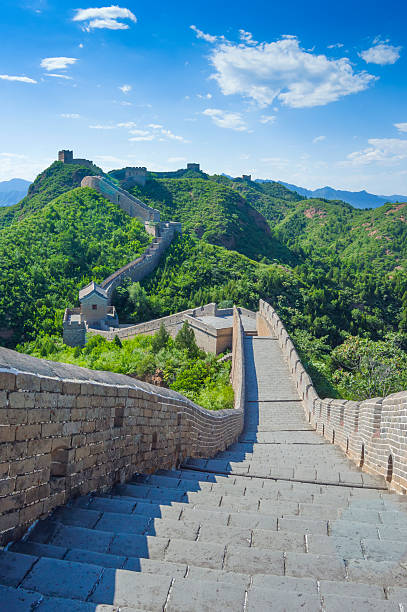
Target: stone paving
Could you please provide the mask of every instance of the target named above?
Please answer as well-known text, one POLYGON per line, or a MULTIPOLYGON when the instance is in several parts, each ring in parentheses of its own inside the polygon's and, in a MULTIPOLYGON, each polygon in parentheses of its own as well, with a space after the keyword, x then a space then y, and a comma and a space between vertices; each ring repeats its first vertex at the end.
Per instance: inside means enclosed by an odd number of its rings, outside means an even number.
POLYGON ((305 420, 302 406, 276 341, 271 338, 245 337, 247 408, 245 428, 238 442, 213 459, 190 460, 180 470, 135 477, 132 482, 118 486, 109 494, 78 498, 35 526, 24 539, 0 554, 0 609, 15 612, 34 610, 41 612, 123 611, 212 612, 296 611, 407 611, 407 512, 403 497, 387 492, 385 481, 357 470, 342 452, 316 434, 305 420))

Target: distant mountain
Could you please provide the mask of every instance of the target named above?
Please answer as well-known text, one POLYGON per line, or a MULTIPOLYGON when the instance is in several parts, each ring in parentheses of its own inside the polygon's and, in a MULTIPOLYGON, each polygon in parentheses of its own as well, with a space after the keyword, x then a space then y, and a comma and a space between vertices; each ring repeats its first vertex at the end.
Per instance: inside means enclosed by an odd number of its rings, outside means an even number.
POLYGON ((6 181, 0 183, 0 206, 7 206, 15 204, 27 195, 28 188, 31 183, 23 179, 16 178, 6 181))
MULTIPOLYGON (((328 186, 314 190, 311 190, 281 181, 277 181, 289 189, 295 191, 299 194, 308 198, 321 198, 329 200, 341 200, 357 208, 365 209, 366 208, 376 208, 388 202, 394 203, 397 202, 407 202, 407 196, 399 195, 396 194, 388 196, 371 194, 363 190, 359 192, 355 192, 343 190, 337 190, 328 186)), ((274 182, 267 180, 256 179, 256 182, 274 182)))

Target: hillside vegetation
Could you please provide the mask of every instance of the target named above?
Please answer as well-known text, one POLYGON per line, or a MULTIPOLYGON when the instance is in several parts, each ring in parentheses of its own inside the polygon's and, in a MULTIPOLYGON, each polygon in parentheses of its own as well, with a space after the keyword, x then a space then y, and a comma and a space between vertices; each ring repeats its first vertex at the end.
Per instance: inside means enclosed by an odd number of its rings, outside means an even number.
POLYGON ((0 285, 2 289, 0 296, 0 332, 3 336, 3 342, 13 347, 16 342, 31 339, 44 333, 61 333, 61 324, 64 308, 76 305, 78 290, 91 280, 100 281, 143 251, 151 239, 139 221, 130 218, 117 207, 89 188, 77 188, 53 200, 38 211, 26 215, 19 221, 0 231, 0 285))
POLYGON ((150 179, 144 187, 133 187, 132 193, 162 213, 162 218, 181 222, 184 232, 192 233, 206 242, 237 251, 255 260, 265 259, 289 262, 295 260, 290 253, 273 235, 265 217, 253 208, 232 186, 201 178, 150 179))
POLYGON ((74 188, 79 187, 83 178, 88 175, 103 174, 102 170, 95 166, 91 168, 84 166, 72 164, 64 164, 61 162, 57 161, 37 176, 34 182, 30 185, 27 195, 18 203, 14 205, 0 210, 0 228, 4 227, 15 221, 18 221, 28 214, 40 209, 58 196, 74 188))
MULTIPOLYGON (((161 211, 163 219, 182 221, 184 234, 170 246, 156 270, 140 284, 127 282, 117 289, 114 299, 122 322, 138 322, 209 302, 236 303, 256 310, 259 298, 269 301, 280 314, 321 394, 326 396, 358 399, 372 392, 381 393, 399 390, 407 385, 403 375, 407 345, 407 204, 386 205, 374 210, 357 210, 341 201, 307 200, 277 183, 260 183, 191 171, 153 174, 144 188, 133 188, 134 194, 161 211), (361 359, 347 358, 356 351, 361 359)), ((148 238, 141 226, 91 189, 72 189, 90 169, 56 163, 38 177, 27 197, 2 220, 10 225, 0 232, 1 277, 3 288, 0 304, 0 331, 2 342, 14 346, 18 342, 61 332, 62 308, 76 304, 77 290, 92 278, 97 281, 132 259, 145 248, 148 238)), ((118 183, 123 176, 119 172, 114 178, 118 183)))

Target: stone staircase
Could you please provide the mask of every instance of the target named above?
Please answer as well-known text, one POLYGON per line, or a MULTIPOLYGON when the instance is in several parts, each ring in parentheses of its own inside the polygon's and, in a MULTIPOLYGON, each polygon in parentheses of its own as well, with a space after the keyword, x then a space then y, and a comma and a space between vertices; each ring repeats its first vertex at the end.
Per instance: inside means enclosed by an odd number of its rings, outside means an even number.
POLYGON ((0 609, 15 612, 34 610, 41 612, 123 611, 136 612, 141 610, 175 612, 228 611, 239 612, 298 610, 336 612, 353 611, 407 611, 407 514, 403 497, 388 493, 384 480, 358 471, 342 452, 316 434, 305 420, 301 403, 276 339, 245 335, 246 370, 246 423, 239 441, 213 459, 191 459, 177 471, 160 471, 152 475, 136 475, 131 482, 118 486, 110 493, 79 498, 54 512, 47 520, 38 523, 24 538, 0 554, 0 609))

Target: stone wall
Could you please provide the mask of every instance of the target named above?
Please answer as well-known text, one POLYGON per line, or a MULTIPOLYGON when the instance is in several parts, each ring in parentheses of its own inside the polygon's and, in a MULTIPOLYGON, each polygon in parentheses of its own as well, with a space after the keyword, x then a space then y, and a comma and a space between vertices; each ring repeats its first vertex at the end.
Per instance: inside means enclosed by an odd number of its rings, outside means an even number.
POLYGON ((157 266, 164 251, 168 248, 174 237, 174 229, 170 223, 162 229, 161 236, 153 240, 146 250, 141 256, 127 264, 102 281, 99 285, 107 291, 109 298, 110 298, 115 288, 126 278, 130 278, 133 282, 140 281, 153 271, 157 266))
POLYGON ((82 187, 89 187, 94 189, 113 203, 119 205, 121 209, 132 217, 138 218, 144 221, 149 221, 160 222, 160 212, 148 206, 143 202, 126 191, 115 185, 108 180, 100 176, 87 176, 82 179, 81 184, 82 187))
MULTIPOLYGON (((233 314, 233 309, 218 309, 215 302, 206 305, 183 311, 171 315, 135 325, 131 325, 123 327, 107 332, 103 332, 89 329, 88 333, 103 335, 107 340, 112 341, 116 335, 121 339, 130 339, 138 335, 151 335, 157 332, 162 324, 174 339, 183 324, 187 320, 194 332, 196 341, 199 347, 208 352, 218 354, 231 347, 232 341, 232 331, 230 328, 220 329, 215 329, 201 321, 197 320, 196 317, 205 316, 228 315, 233 314)), ((250 311, 242 312, 246 309, 238 309, 242 314, 249 313, 249 317, 255 315, 250 311)))
POLYGON ((280 319, 274 309, 264 301, 260 300, 257 327, 259 335, 270 335, 277 338, 290 368, 299 393, 302 399, 307 420, 329 441, 338 445, 355 463, 366 471, 383 476, 387 479, 389 488, 405 494, 407 489, 407 391, 392 394, 384 398, 373 398, 360 402, 332 399, 321 399, 317 393, 309 376, 305 370, 294 346, 280 319))
POLYGON ((107 489, 117 482, 123 482, 137 472, 150 473, 160 469, 171 469, 187 457, 211 457, 236 441, 243 428, 244 376, 242 329, 237 312, 234 363, 233 385, 236 395, 235 409, 210 412, 174 391, 153 386, 123 375, 90 370, 75 366, 38 359, 6 349, 0 350, 0 546, 20 537, 35 520, 44 517, 56 507, 65 503, 70 497, 107 489))

